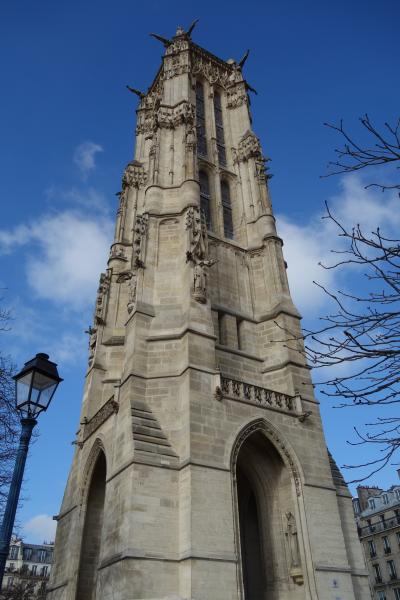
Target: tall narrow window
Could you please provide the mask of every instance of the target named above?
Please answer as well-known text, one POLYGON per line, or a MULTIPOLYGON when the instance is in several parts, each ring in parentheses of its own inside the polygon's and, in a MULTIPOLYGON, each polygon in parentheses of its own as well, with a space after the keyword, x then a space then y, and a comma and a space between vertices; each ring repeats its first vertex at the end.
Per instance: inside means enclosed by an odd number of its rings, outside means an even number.
POLYGON ((371 566, 373 566, 375 577, 375 582, 377 583, 381 583, 382 581, 381 572, 379 564, 374 564, 371 566))
POLYGON ((387 536, 383 536, 382 538, 383 546, 385 554, 387 554, 391 553, 391 549, 388 537, 387 536))
POLYGON ((369 540, 368 543, 370 557, 375 557, 376 555, 376 548, 375 543, 373 540, 369 540))
POLYGON ((389 574, 391 579, 397 579, 397 574, 395 564, 393 560, 388 560, 387 563, 389 574))
POLYGON ((207 173, 203 171, 199 171, 200 193, 200 205, 201 211, 204 216, 208 230, 212 230, 211 208, 210 204, 210 200, 209 179, 207 173))
POLYGON ((206 130, 205 123, 204 89, 202 82, 196 82, 196 118, 197 140, 197 153, 202 156, 207 156, 206 130))
POLYGON ((226 155, 224 133, 222 111, 221 99, 220 94, 216 93, 214 96, 214 108, 216 131, 217 147, 219 164, 226 166, 226 155))
POLYGON ((221 192, 223 213, 224 235, 226 238, 233 239, 233 226, 232 213, 229 184, 225 181, 221 181, 221 192))

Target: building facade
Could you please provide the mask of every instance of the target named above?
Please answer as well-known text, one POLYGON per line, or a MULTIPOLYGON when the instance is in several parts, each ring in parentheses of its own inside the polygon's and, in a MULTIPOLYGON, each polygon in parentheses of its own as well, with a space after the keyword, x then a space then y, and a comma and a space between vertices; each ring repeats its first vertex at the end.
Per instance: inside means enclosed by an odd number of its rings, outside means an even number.
POLYGON ((383 490, 377 487, 358 486, 357 491, 357 498, 353 499, 353 506, 359 535, 368 569, 369 577, 373 598, 377 600, 400 600, 400 485, 394 485, 388 490, 383 490))
POLYGON ((17 587, 21 584, 26 585, 31 584, 35 591, 44 593, 49 579, 53 558, 54 543, 32 544, 28 543, 14 537, 11 543, 2 584, 2 589, 7 590, 17 587))
POLYGON ((106 272, 101 275, 89 343, 89 361, 76 449, 58 521, 54 565, 48 596, 49 600, 137 600, 142 599, 253 600, 364 600, 369 597, 368 579, 354 523, 351 496, 327 451, 319 411, 300 345, 285 344, 288 333, 300 336, 300 318, 289 293, 281 240, 277 235, 268 188, 268 174, 259 141, 252 128, 247 85, 241 70, 246 59, 223 61, 193 42, 189 33, 179 28, 171 41, 158 36, 165 48, 162 64, 147 93, 138 94, 135 158, 124 169, 115 233, 106 272))

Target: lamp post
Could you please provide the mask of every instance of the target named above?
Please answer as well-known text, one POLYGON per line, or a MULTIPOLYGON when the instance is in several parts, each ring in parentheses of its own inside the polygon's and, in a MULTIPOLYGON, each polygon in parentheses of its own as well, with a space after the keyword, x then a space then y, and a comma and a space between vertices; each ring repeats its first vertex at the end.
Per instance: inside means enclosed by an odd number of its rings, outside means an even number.
POLYGON ((16 409, 20 416, 21 428, 20 440, 15 462, 14 470, 0 532, 0 591, 1 589, 5 566, 8 555, 10 543, 21 486, 29 444, 33 429, 37 422, 38 415, 47 409, 59 384, 63 380, 59 376, 56 363, 49 361, 49 355, 39 352, 34 358, 27 362, 19 373, 13 377, 16 383, 16 409))

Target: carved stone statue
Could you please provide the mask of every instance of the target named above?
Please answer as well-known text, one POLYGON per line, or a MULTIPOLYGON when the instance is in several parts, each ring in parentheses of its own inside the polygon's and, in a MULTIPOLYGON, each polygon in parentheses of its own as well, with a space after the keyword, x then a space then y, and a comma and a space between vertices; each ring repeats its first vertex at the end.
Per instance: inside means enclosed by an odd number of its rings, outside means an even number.
POLYGON ((186 227, 188 231, 188 249, 186 253, 186 261, 190 262, 194 265, 193 276, 193 296, 197 302, 205 303, 207 299, 207 269, 217 262, 215 259, 210 259, 208 255, 208 242, 207 229, 205 221, 200 215, 200 211, 198 207, 190 207, 187 212, 186 217, 186 227))
POLYGON ((106 296, 108 292, 110 283, 109 276, 103 272, 100 276, 100 280, 97 295, 95 309, 94 319, 95 325, 105 325, 105 314, 106 300, 106 296))
POLYGON ((84 332, 89 334, 89 358, 88 356, 89 367, 91 367, 93 362, 96 347, 97 341, 97 328, 89 326, 89 329, 84 332))
POLYGON ((131 276, 129 280, 128 303, 127 305, 128 313, 132 312, 134 308, 136 303, 137 286, 137 282, 138 274, 136 269, 131 272, 131 276))
POLYGON ((198 302, 205 303, 207 299, 207 269, 215 264, 216 260, 212 259, 206 260, 201 260, 194 265, 194 297, 198 302))
POLYGON ((146 242, 148 223, 149 216, 147 212, 137 216, 135 225, 134 229, 133 250, 133 263, 136 268, 144 268, 145 264, 145 258, 146 242))
POLYGON ((287 530, 286 534, 288 542, 290 552, 291 568, 296 568, 300 567, 300 558, 298 538, 297 527, 294 515, 290 512, 286 512, 287 526, 287 530))

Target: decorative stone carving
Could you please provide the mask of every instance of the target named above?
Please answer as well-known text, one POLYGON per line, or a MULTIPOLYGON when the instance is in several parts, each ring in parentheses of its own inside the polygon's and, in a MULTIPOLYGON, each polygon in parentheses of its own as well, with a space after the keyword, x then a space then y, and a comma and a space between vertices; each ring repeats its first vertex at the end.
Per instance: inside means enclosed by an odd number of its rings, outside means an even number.
POLYGON ((127 260, 125 252, 124 247, 118 244, 113 244, 110 250, 110 254, 109 256, 110 260, 116 260, 125 261, 126 263, 127 260))
MULTIPOLYGON (((166 54, 166 57, 164 61, 164 69, 163 74, 165 80, 181 75, 190 71, 189 58, 188 53, 182 54, 176 54, 176 50, 174 55, 170 55, 166 54)), ((186 49, 182 48, 181 52, 186 49)), ((170 45, 174 47, 174 44, 170 45)), ((179 43, 179 41, 176 42, 179 43)))
POLYGON ((174 106, 165 105, 161 105, 157 113, 157 123, 159 127, 170 128, 172 129, 182 124, 188 123, 193 124, 195 120, 195 108, 190 102, 184 101, 174 106))
POLYGON ((208 252, 208 241, 206 225, 202 221, 199 208, 197 207, 189 207, 186 214, 186 227, 188 231, 188 240, 187 261, 195 262, 196 257, 199 261, 200 260, 206 257, 208 252))
POLYGON ((201 260, 195 263, 194 268, 194 288, 193 295, 195 300, 201 303, 205 303, 207 300, 207 284, 208 268, 215 264, 216 260, 212 259, 206 260, 201 260))
POLYGON ((91 367, 93 363, 97 341, 97 329, 98 328, 89 326, 89 329, 84 332, 89 334, 89 354, 88 361, 89 367, 91 367))
POLYGON ((138 274, 136 269, 131 272, 131 276, 129 280, 127 309, 129 314, 133 311, 136 304, 137 286, 137 282, 138 274))
POLYGON ((189 42, 187 38, 181 37, 175 40, 167 47, 165 55, 169 56, 189 49, 189 42))
POLYGON ((145 259, 146 241, 149 217, 148 213, 144 213, 137 216, 134 228, 132 267, 131 269, 120 272, 117 278, 117 283, 123 283, 128 282, 128 300, 127 305, 128 313, 132 312, 136 304, 138 274, 138 270, 145 267, 145 259))
POLYGON ((137 216, 134 228, 133 249, 133 266, 137 268, 143 268, 145 264, 146 239, 147 237, 148 221, 149 217, 148 213, 144 213, 137 216))
POLYGON ((85 442, 106 420, 113 414, 117 413, 119 408, 118 404, 112 396, 99 410, 90 420, 85 421, 84 425, 83 438, 82 442, 85 442))
POLYGON ((185 140, 186 148, 189 150, 194 151, 194 150, 196 146, 196 127, 193 125, 189 125, 186 127, 185 136, 185 140))
POLYGON ((116 197, 117 195, 119 199, 119 204, 117 212, 117 215, 123 215, 125 211, 126 207, 126 188, 123 187, 122 191, 116 193, 116 197))
POLYGON ((236 161, 246 161, 250 158, 255 158, 263 162, 263 159, 260 142, 256 135, 252 132, 248 131, 242 138, 238 145, 238 149, 236 155, 236 161))
POLYGON ((192 50, 192 71, 193 75, 201 75, 208 80, 211 85, 217 84, 224 88, 230 83, 236 79, 236 75, 233 66, 217 61, 207 54, 200 51, 200 49, 192 50))
POLYGON ((107 300, 110 284, 110 276, 109 271, 107 273, 103 273, 100 275, 99 286, 97 292, 94 314, 94 326, 89 326, 89 329, 85 332, 89 334, 89 355, 88 359, 89 367, 93 364, 95 352, 97 344, 98 326, 105 325, 105 319, 107 300))
MULTIPOLYGON (((143 164, 135 160, 128 163, 128 164, 124 172, 122 182, 122 186, 123 192, 126 188, 132 187, 137 188, 141 187, 145 185, 147 181, 147 174, 144 169, 143 164)), ((123 197, 123 193, 122 191, 121 196, 121 200, 123 197)))
POLYGON ((100 278, 95 307, 94 321, 95 325, 105 325, 105 318, 106 302, 109 288, 110 284, 110 279, 109 274, 101 273, 100 278))
POLYGON ((301 568, 300 554, 299 547, 297 527, 295 518, 292 512, 288 511, 285 516, 287 521, 286 532, 286 537, 289 551, 290 561, 290 574, 295 583, 299 585, 303 584, 303 576, 301 568))
POLYGON ((121 283, 128 282, 128 299, 127 306, 129 315, 133 310, 135 306, 136 302, 137 287, 138 269, 134 267, 132 270, 124 271, 119 274, 117 279, 117 283, 121 283))
POLYGON ((249 102, 247 93, 244 82, 240 84, 231 87, 227 89, 227 108, 235 108, 240 106, 249 102))
POLYGON ((208 268, 214 265, 217 261, 208 257, 208 242, 207 229, 205 221, 200 215, 199 207, 189 207, 186 216, 186 227, 189 233, 188 240, 188 249, 186 253, 186 261, 193 263, 193 296, 196 301, 204 304, 207 300, 207 284, 208 268))
POLYGON ((151 135, 157 128, 157 117, 156 113, 152 110, 144 110, 138 112, 138 116, 136 130, 136 135, 142 134, 146 134, 151 135))
POLYGON ((264 388, 251 384, 225 377, 221 377, 221 386, 222 394, 234 399, 244 400, 267 408, 272 408, 296 414, 299 412, 298 397, 294 397, 289 395, 264 388))
POLYGON ((290 468, 296 489, 296 493, 299 497, 301 494, 301 479, 294 461, 291 454, 275 429, 263 419, 257 419, 257 420, 249 424, 240 434, 236 440, 235 446, 231 458, 231 468, 235 477, 236 472, 237 458, 241 447, 244 442, 250 435, 256 431, 262 431, 274 444, 281 456, 285 464, 290 468))

